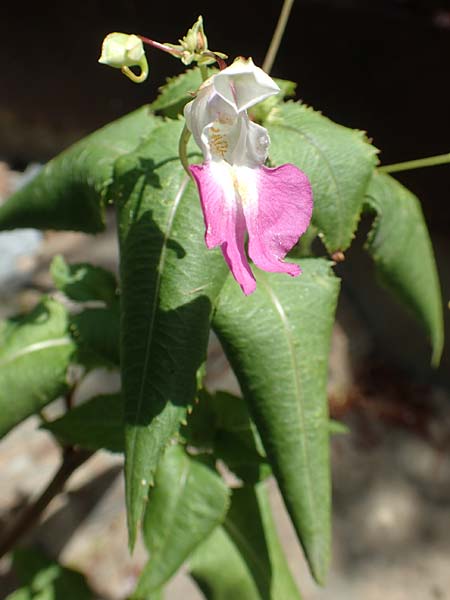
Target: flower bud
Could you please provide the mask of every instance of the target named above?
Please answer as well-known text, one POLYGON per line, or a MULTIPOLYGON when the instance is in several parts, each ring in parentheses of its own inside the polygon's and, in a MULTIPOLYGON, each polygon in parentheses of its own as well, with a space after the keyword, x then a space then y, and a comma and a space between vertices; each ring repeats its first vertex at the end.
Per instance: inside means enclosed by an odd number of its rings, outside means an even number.
POLYGON ((121 69, 123 73, 136 82, 140 82, 146 79, 148 72, 148 66, 142 41, 137 35, 115 32, 107 35, 103 42, 101 55, 98 62, 116 68, 121 69), (130 70, 130 66, 139 66, 141 70, 140 75, 137 75, 130 70))

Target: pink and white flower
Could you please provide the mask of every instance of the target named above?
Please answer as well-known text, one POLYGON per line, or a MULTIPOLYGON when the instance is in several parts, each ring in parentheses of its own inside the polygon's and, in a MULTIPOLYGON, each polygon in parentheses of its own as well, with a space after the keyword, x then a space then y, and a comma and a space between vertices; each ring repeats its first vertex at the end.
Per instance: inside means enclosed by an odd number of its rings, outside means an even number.
POLYGON ((246 109, 279 92, 279 87, 264 71, 253 64, 252 60, 239 58, 233 64, 206 80, 201 87, 195 99, 185 106, 186 125, 204 154, 204 162, 200 165, 191 165, 190 169, 198 187, 206 229, 205 239, 208 249, 220 245, 224 257, 233 275, 246 295, 255 291, 256 283, 245 252, 246 230, 248 234, 248 253, 255 265, 264 270, 298 276, 301 272, 298 265, 284 262, 284 258, 309 226, 313 204, 311 187, 307 176, 293 164, 287 164, 274 168, 264 167, 270 142, 267 130, 249 119, 246 109))

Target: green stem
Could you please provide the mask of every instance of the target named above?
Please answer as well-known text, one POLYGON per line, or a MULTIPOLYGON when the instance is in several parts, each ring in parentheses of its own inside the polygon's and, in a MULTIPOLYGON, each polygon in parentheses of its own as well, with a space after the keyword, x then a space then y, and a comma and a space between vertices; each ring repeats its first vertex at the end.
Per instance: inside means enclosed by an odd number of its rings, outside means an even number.
POLYGON ((414 160, 379 167, 379 170, 386 173, 398 172, 433 166, 450 163, 450 153, 444 154, 421 159, 414 160))
POLYGON ((208 79, 209 75, 208 69, 207 66, 203 65, 200 66, 200 71, 202 79, 202 81, 206 81, 208 79))
POLYGON ((293 4, 295 0, 284 0, 283 6, 267 53, 264 60, 262 67, 266 73, 270 73, 283 37, 293 4))
POLYGON ((186 125, 185 125, 181 134, 178 147, 180 160, 185 171, 192 179, 192 175, 189 169, 189 163, 187 153, 187 145, 190 138, 191 134, 189 130, 186 125))

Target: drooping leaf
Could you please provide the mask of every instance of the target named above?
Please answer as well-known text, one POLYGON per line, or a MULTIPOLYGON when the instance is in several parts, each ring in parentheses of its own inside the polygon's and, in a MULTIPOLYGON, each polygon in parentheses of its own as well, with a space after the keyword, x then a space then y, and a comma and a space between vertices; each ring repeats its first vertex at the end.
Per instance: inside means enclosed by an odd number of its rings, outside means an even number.
POLYGON ((61 417, 45 424, 41 427, 51 432, 65 445, 76 445, 89 450, 107 449, 112 452, 124 452, 124 413, 123 400, 120 394, 108 394, 94 397, 82 404, 72 409, 61 417))
POLYGON ((8 596, 7 600, 56 600, 60 599, 69 600, 93 600, 94 597, 87 584, 84 576, 78 572, 67 568, 48 558, 36 549, 16 549, 13 554, 13 568, 23 587, 8 596))
POLYGON ((329 252, 344 251, 350 244, 357 226, 363 205, 365 192, 376 163, 376 149, 367 142, 362 132, 346 128, 333 122, 310 108, 298 103, 289 102, 277 106, 269 115, 264 124, 268 128, 271 140, 270 157, 274 164, 291 163, 295 164, 307 174, 311 181, 314 198, 313 224, 317 227, 329 252))
POLYGON ((233 490, 231 506, 224 523, 224 527, 243 557, 253 577, 262 600, 300 600, 301 596, 290 571, 277 534, 264 482, 253 486, 246 486, 233 490))
POLYGON ((108 187, 112 180, 113 168, 117 158, 134 150, 143 140, 147 139, 151 131, 162 121, 150 113, 148 105, 106 126, 72 146, 50 161, 38 175, 27 185, 19 190, 0 207, 0 229, 12 229, 22 227, 63 230, 78 230, 92 233, 100 231, 104 228, 104 207, 109 200, 108 187))
POLYGON ((257 272, 257 291, 243 301, 238 286, 230 278, 222 291, 213 322, 213 326, 233 367, 250 408, 291 518, 304 548, 314 577, 320 582, 324 581, 329 560, 330 544, 330 512, 329 429, 326 384, 330 338, 339 286, 338 279, 334 277, 328 262, 322 259, 303 259, 300 263, 304 273, 299 278, 291 279, 283 275, 257 272))
POLYGON ((160 93, 156 99, 150 106, 153 111, 161 114, 172 119, 176 119, 179 114, 182 114, 185 104, 194 98, 193 96, 200 86, 202 82, 202 78, 199 67, 195 67, 187 70, 180 75, 167 79, 167 83, 160 87, 160 93))
POLYGON ((381 173, 375 173, 368 188, 366 200, 369 206, 377 215, 367 241, 366 248, 373 259, 379 279, 418 319, 423 325, 430 338, 433 349, 432 363, 438 365, 442 352, 444 337, 441 293, 434 255, 428 231, 418 199, 408 190, 391 176, 381 173))
POLYGON ((66 379, 66 372, 75 349, 73 341, 68 333, 69 321, 65 308, 59 302, 45 297, 32 312, 24 316, 12 318, 0 323, 0 437, 4 435, 14 426, 29 416, 40 411, 44 406, 65 392, 67 388, 66 379))
POLYGON ((147 493, 161 454, 185 418, 186 408, 194 399, 197 387, 196 374, 205 359, 212 306, 226 278, 226 266, 219 251, 206 250, 203 238, 204 225, 197 193, 181 166, 177 154, 177 145, 183 124, 179 121, 169 121, 153 132, 151 139, 134 153, 118 161, 115 173, 116 183, 112 192, 116 198, 119 230, 121 282, 121 357, 126 426, 126 492, 131 546, 145 505, 147 493))
POLYGON ((104 268, 86 263, 78 263, 69 265, 61 255, 56 255, 53 260, 50 267, 51 274, 55 287, 61 291, 69 298, 77 302, 98 301, 102 301, 108 306, 117 304, 117 282, 114 274, 104 268))
POLYGON ((155 476, 155 486, 150 492, 143 524, 144 541, 149 552, 150 558, 142 573, 134 598, 140 599, 161 586, 173 575, 200 543, 204 541, 224 518, 228 507, 229 490, 219 475, 207 466, 188 456, 181 446, 171 446, 166 451, 155 476))
POLYGON ((208 539, 199 546, 189 559, 189 567, 190 573, 207 600, 228 600, 232 599, 247 600, 262 600, 250 572, 242 556, 228 534, 220 525, 213 532, 208 539))

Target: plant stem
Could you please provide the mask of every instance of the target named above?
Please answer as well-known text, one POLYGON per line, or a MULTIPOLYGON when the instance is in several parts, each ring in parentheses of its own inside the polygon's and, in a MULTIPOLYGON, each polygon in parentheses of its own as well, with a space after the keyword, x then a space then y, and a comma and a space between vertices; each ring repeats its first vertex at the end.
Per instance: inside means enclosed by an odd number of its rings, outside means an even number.
POLYGON ((0 558, 14 548, 17 543, 35 524, 52 499, 62 491, 67 481, 75 470, 88 460, 92 456, 93 452, 68 447, 64 450, 62 464, 46 488, 36 500, 23 510, 23 511, 12 525, 0 542, 0 558))
POLYGON ((390 165, 382 166, 378 169, 381 171, 387 173, 398 172, 433 166, 450 163, 450 153, 444 154, 426 158, 403 162, 390 165))
POLYGON ((270 73, 283 37, 284 33, 290 14, 294 1, 295 0, 284 0, 281 12, 269 47, 263 63, 262 68, 266 73, 270 73))

